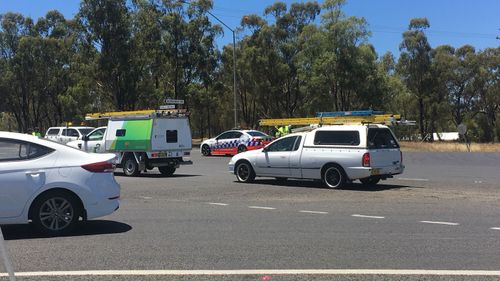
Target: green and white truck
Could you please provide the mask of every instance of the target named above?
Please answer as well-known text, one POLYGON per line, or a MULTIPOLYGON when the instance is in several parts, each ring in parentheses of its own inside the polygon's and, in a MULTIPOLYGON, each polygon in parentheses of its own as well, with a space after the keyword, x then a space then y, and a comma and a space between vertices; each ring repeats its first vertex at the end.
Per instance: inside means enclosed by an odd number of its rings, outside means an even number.
POLYGON ((185 111, 179 110, 147 110, 143 111, 115 112, 90 114, 86 116, 86 120, 108 119, 107 127, 100 127, 94 130, 80 140, 69 142, 67 145, 89 152, 102 153, 117 153, 117 167, 122 167, 125 175, 130 176, 137 176, 143 171, 151 170, 157 167, 162 175, 171 176, 180 165, 192 164, 192 161, 185 159, 190 157, 192 146, 192 140, 188 117, 185 111))

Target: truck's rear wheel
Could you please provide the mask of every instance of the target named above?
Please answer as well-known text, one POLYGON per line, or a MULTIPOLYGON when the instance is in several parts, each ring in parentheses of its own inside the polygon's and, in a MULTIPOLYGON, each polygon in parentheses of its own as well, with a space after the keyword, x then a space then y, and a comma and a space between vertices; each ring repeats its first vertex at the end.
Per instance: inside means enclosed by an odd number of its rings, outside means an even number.
POLYGON ((129 156, 125 158, 122 164, 123 166, 123 171, 126 176, 136 176, 140 174, 139 166, 137 162, 133 156, 129 156))
POLYGON ((167 176, 171 176, 175 173, 176 169, 175 167, 169 166, 162 166, 158 168, 161 174, 167 176))

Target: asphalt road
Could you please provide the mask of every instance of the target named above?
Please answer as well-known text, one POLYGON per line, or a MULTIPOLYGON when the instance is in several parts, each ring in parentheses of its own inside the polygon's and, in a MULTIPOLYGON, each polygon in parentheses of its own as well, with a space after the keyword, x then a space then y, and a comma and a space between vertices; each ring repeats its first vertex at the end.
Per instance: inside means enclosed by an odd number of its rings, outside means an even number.
POLYGON ((16 272, 35 272, 106 270, 124 270, 115 275, 105 276, 69 276, 62 272, 50 277, 42 276, 19 277, 20 280, 380 280, 500 280, 500 275, 451 277, 441 270, 450 270, 464 274, 473 274, 480 270, 500 270, 500 154, 436 153, 408 153, 404 154, 405 173, 373 187, 366 187, 356 182, 342 190, 326 189, 311 181, 292 180, 282 183, 263 178, 251 184, 242 184, 235 181, 235 177, 227 172, 228 157, 202 157, 194 149, 192 159, 195 164, 179 168, 174 177, 165 178, 154 172, 130 179, 117 172, 116 177, 122 186, 122 206, 115 214, 83 224, 72 234, 65 237, 46 238, 34 233, 29 226, 2 226, 11 259, 16 272), (360 269, 397 270, 435 270, 397 275, 378 275, 372 272, 357 273, 350 271, 360 269), (272 270, 289 270, 305 269, 312 271, 296 275, 272 274, 272 270), (216 275, 193 275, 193 270, 229 270, 216 275), (149 272, 149 270, 183 270, 185 275, 176 276, 163 272, 149 272), (342 272, 324 274, 323 269, 347 270, 342 272), (259 270, 234 275, 234 270, 259 270), (139 276, 129 275, 134 270, 143 270, 139 276))

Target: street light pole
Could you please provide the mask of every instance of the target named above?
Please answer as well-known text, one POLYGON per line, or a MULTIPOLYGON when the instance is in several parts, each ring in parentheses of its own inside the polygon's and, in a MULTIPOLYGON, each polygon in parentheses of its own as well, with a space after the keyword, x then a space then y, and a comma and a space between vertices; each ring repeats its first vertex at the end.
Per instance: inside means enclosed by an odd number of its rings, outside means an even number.
POLYGON ((238 120, 237 101, 237 93, 236 62, 236 51, 235 34, 235 30, 230 27, 221 20, 216 16, 210 12, 208 11, 206 12, 210 15, 232 32, 233 42, 233 91, 234 121, 234 128, 238 127, 238 120))
MULTIPOLYGON (((214 18, 232 32, 233 40, 233 86, 234 118, 234 128, 238 127, 238 122, 237 103, 237 91, 236 70, 236 51, 235 34, 235 30, 230 27, 216 16, 210 12, 208 10, 207 12, 208 14, 214 18)), ((190 4, 190 2, 186 0, 179 0, 179 2, 186 4, 190 4)))

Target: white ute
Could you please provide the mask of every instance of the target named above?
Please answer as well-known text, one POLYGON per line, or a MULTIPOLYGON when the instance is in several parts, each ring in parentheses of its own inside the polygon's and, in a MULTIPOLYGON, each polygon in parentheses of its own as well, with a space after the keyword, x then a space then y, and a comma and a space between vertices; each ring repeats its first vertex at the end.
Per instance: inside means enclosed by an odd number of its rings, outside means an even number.
POLYGON ((404 169, 400 147, 393 133, 387 126, 374 124, 368 125, 341 125, 321 127, 310 132, 294 133, 278 139, 262 149, 249 151, 235 155, 229 162, 229 171, 236 175, 238 182, 251 182, 256 177, 274 177, 281 181, 288 178, 322 180, 328 188, 341 188, 345 183, 359 180, 364 184, 373 185, 394 175, 403 173, 404 169))

